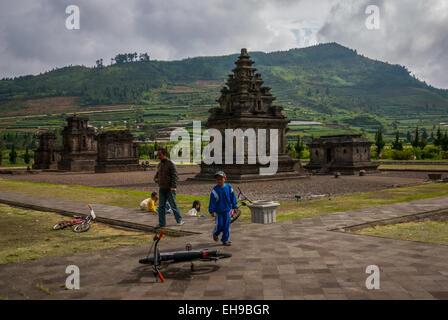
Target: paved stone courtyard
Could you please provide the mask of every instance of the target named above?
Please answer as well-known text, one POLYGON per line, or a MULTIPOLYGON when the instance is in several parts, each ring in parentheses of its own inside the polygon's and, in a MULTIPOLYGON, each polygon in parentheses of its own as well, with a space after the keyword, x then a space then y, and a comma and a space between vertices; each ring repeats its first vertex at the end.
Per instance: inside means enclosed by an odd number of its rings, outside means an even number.
MULTIPOLYGON (((252 224, 237 222, 232 225, 231 236, 234 246, 222 249, 234 256, 215 263, 197 263, 198 270, 191 273, 189 263, 171 265, 161 270, 167 280, 163 283, 155 283, 150 267, 138 264, 138 260, 146 255, 150 243, 139 246, 110 249, 59 257, 52 257, 0 266, 0 297, 11 299, 234 299, 448 299, 448 246, 350 234, 331 230, 367 222, 434 210, 447 208, 448 197, 435 198, 336 213, 267 225, 252 224), (81 277, 81 290, 65 290, 62 286, 66 280, 65 268, 72 264, 79 266, 81 277), (366 290, 365 283, 367 276, 365 270, 368 265, 376 265, 381 269, 380 290, 366 290), (50 294, 41 290, 37 284, 47 288, 50 294)), ((160 250, 184 249, 186 243, 191 243, 194 248, 207 248, 220 247, 211 238, 212 219, 185 218, 186 224, 181 227, 167 226, 171 230, 181 229, 195 234, 161 242, 160 250)), ((24 201, 32 206, 57 210, 61 206, 74 213, 86 213, 85 204, 76 202, 26 196, 9 193, 0 193, 0 201, 10 203, 24 201)), ((95 205, 98 217, 127 220, 142 225, 154 226, 155 217, 127 209, 95 205)))

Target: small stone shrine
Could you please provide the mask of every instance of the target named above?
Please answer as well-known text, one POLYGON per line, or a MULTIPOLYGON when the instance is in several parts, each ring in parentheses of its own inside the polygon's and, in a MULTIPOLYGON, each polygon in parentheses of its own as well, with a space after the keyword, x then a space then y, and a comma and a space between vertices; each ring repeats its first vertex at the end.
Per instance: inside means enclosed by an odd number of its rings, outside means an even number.
POLYGON ((107 131, 98 135, 97 139, 98 143, 98 156, 95 168, 95 172, 100 173, 128 171, 136 171, 141 170, 139 163, 138 143, 133 142, 134 139, 132 134, 127 130, 115 130, 113 131, 107 131))
POLYGON ((357 173, 361 170, 370 171, 375 171, 379 165, 370 161, 370 148, 373 143, 368 141, 366 138, 359 134, 354 135, 343 135, 323 136, 313 140, 308 146, 310 153, 310 162, 304 167, 314 172, 323 174, 335 172, 339 172, 352 175, 357 173))

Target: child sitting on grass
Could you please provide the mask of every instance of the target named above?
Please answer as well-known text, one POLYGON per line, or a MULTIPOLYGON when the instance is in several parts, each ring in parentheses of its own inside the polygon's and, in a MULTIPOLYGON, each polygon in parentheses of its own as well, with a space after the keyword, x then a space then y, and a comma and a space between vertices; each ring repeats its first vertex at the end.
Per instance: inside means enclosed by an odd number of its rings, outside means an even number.
MULTIPOLYGON (((141 210, 145 210, 152 213, 157 214, 158 214, 159 209, 155 204, 158 200, 158 193, 156 192, 152 192, 151 197, 142 201, 140 205, 141 210)), ((172 210, 167 201, 166 206, 166 213, 168 214, 172 214, 174 210, 172 210)))
POLYGON ((237 209, 237 201, 233 189, 230 184, 226 184, 226 174, 222 171, 218 171, 215 175, 217 185, 212 190, 210 197, 209 208, 209 212, 215 219, 215 226, 212 233, 214 241, 218 241, 218 236, 222 233, 221 241, 224 246, 231 246, 231 241, 229 241, 230 229, 230 214, 233 209, 237 209))
POLYGON ((197 216, 200 211, 200 201, 198 200, 194 200, 192 208, 188 211, 188 215, 193 216, 197 216))
POLYGON ((157 213, 157 209, 158 209, 155 205, 155 204, 158 200, 158 196, 157 192, 152 192, 151 197, 148 202, 147 205, 147 210, 148 212, 157 213))

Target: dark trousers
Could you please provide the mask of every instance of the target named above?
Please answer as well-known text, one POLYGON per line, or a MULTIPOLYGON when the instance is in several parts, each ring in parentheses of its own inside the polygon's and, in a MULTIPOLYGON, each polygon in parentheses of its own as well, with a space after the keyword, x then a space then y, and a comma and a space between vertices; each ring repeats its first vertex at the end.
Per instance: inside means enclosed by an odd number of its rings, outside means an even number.
POLYGON ((180 214, 180 211, 176 203, 176 194, 172 193, 170 189, 159 189, 159 210, 158 214, 159 218, 159 225, 161 226, 165 226, 166 224, 166 203, 168 202, 171 207, 173 211, 176 222, 178 223, 182 221, 182 218, 180 214))

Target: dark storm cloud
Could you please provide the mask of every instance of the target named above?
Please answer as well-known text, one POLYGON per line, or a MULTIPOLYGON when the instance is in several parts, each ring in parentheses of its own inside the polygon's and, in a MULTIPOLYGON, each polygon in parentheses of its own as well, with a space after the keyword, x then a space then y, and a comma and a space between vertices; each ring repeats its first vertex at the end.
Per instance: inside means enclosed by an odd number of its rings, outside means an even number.
MULTIPOLYGON (((172 60, 201 55, 218 55, 236 53, 242 46, 252 50, 275 51, 322 42, 335 41, 355 49, 367 56, 405 65, 418 76, 434 85, 448 87, 448 79, 444 69, 446 65, 444 60, 448 42, 445 27, 447 21, 446 6, 436 8, 422 0, 412 2, 411 7, 403 0, 376 2, 381 8, 381 30, 369 31, 364 26, 366 5, 376 1, 333 0, 320 1, 304 0, 75 0, 1 0, 0 5, 0 77, 39 73, 53 68, 73 64, 93 65, 99 57, 109 64, 110 58, 121 52, 148 52, 152 59, 172 60), (69 5, 78 5, 81 12, 81 30, 67 30, 65 26, 65 8, 69 5)), ((443 6, 444 0, 427 2, 443 6)))
POLYGON ((291 48, 296 44, 294 34, 290 31, 280 34, 268 28, 265 17, 260 16, 265 5, 265 1, 193 0, 160 0, 148 1, 140 0, 120 1, 116 0, 40 1, 19 1, 0 2, 0 40, 1 46, 0 77, 30 73, 34 73, 69 64, 84 64, 91 65, 99 58, 104 58, 106 62, 117 53, 126 52, 148 52, 152 58, 163 59, 176 59, 200 55, 217 55, 237 52, 242 46, 252 50, 270 50, 291 48), (81 30, 66 30, 65 25, 66 14, 64 9, 69 5, 78 5, 80 9, 81 23, 81 30))
POLYGON ((421 0, 409 1, 405 0, 383 1, 361 0, 348 0, 335 5, 332 9, 328 19, 319 32, 317 38, 321 42, 334 41, 358 50, 358 52, 370 57, 396 64, 404 65, 419 78, 437 87, 448 88, 448 73, 446 72, 448 65, 447 55, 448 51, 448 2, 444 0, 435 0, 431 1, 421 0), (368 30, 365 26, 366 15, 365 10, 367 6, 372 4, 378 6, 380 10, 380 30, 368 30))

